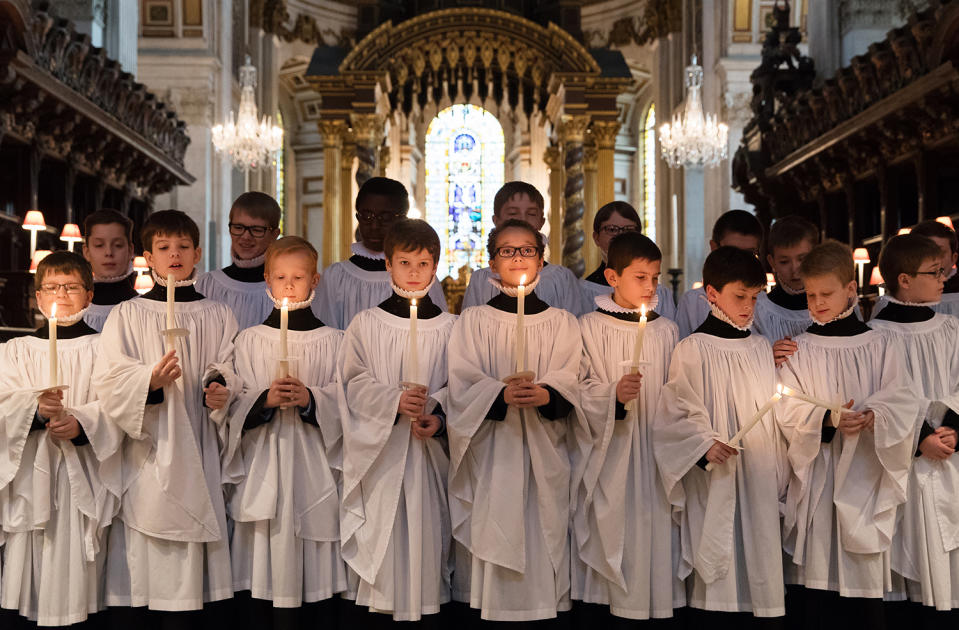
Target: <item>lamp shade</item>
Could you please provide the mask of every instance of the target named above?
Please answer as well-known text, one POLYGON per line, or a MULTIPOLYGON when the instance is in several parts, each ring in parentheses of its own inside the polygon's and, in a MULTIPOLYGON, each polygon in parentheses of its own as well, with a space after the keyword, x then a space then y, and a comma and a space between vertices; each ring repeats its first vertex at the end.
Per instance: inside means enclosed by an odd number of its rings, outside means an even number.
POLYGON ((776 283, 775 275, 772 273, 766 273, 766 280, 768 285, 773 285, 773 287, 776 283))
POLYGON ((64 226, 60 235, 60 240, 67 242, 78 242, 83 240, 78 224, 69 223, 64 226))
POLYGON ((872 270, 869 282, 870 285, 879 285, 884 283, 880 270, 878 266, 875 266, 872 270))
POLYGON ((30 267, 29 272, 35 274, 37 270, 39 264, 44 258, 52 253, 51 250, 37 250, 34 254, 32 258, 30 267))
POLYGON ((936 221, 943 224, 947 226, 951 229, 955 230, 955 228, 950 217, 948 216, 941 216, 936 218, 936 221))
POLYGON ((22 228, 26 230, 42 230, 46 228, 45 220, 42 213, 38 210, 29 210, 26 215, 22 224, 22 228))
POLYGON ((151 276, 146 274, 142 274, 137 276, 134 287, 135 290, 142 295, 150 291, 154 286, 154 282, 151 276))
POLYGON ((149 266, 147 264, 144 256, 136 256, 133 261, 133 270, 139 273, 145 272, 149 270, 149 266))
POLYGON ((897 233, 897 235, 903 235, 911 233, 911 228, 900 228, 897 233))
POLYGON ((870 262, 869 254, 867 248, 856 248, 853 254, 853 258, 856 263, 864 264, 870 262))

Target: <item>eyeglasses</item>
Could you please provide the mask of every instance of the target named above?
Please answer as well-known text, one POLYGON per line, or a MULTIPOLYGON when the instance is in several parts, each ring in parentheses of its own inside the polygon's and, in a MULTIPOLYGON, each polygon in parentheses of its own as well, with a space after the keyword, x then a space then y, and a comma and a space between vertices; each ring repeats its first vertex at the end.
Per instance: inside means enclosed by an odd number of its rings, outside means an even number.
POLYGON ((376 222, 381 225, 389 224, 397 220, 401 216, 396 213, 378 213, 366 211, 357 211, 356 216, 359 222, 370 223, 376 222))
POLYGON ((531 246, 517 247, 502 247, 495 250, 495 255, 501 258, 507 259, 515 257, 518 253, 521 257, 528 258, 537 257, 540 253, 540 248, 531 246))
POLYGON ((237 223, 229 223, 228 225, 230 234, 233 236, 242 236, 245 232, 249 232, 252 237, 257 238, 261 238, 274 229, 268 226, 248 225, 237 223))
POLYGON ((631 226, 608 225, 600 227, 600 231, 612 236, 616 236, 628 232, 635 232, 639 231, 638 226, 633 225, 631 226))
POLYGON ((923 272, 921 271, 917 271, 912 275, 928 275, 933 277, 938 280, 946 276, 946 270, 941 267, 934 271, 927 271, 923 272))
POLYGON ((82 284, 78 283, 52 284, 44 284, 40 286, 40 292, 45 295, 50 296, 54 296, 58 294, 61 288, 65 290, 66 294, 71 295, 78 295, 84 292, 87 288, 82 284))

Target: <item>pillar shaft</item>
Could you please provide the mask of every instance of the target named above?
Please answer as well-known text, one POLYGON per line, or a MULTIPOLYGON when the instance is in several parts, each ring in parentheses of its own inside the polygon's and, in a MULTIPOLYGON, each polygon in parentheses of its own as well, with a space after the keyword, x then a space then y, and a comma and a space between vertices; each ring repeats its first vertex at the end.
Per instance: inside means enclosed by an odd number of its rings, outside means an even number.
POLYGON ((319 129, 323 139, 324 153, 323 206, 324 220, 322 260, 324 268, 337 261, 341 248, 341 201, 340 197, 341 157, 343 137, 346 127, 345 122, 340 120, 320 120, 319 129))
POLYGON ((584 232, 584 215, 585 211, 584 192, 585 185, 584 162, 585 153, 584 140, 586 129, 589 123, 589 115, 585 114, 563 115, 560 131, 560 137, 564 147, 565 188, 564 192, 565 204, 563 222, 563 265, 570 269, 578 278, 585 274, 585 264, 583 256, 584 232))
POLYGON ((562 226, 563 218, 563 178, 564 174, 563 170, 562 149, 558 146, 549 146, 545 150, 543 159, 549 170, 549 192, 550 204, 549 223, 550 227, 549 242, 550 260, 556 263, 562 259, 563 232, 562 226))

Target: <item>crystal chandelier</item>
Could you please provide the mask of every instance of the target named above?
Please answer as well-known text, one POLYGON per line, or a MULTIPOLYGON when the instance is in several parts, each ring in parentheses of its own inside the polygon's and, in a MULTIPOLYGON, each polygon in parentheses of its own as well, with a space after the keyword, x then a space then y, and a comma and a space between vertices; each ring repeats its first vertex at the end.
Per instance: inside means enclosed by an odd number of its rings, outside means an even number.
POLYGON ((212 141, 217 152, 227 154, 232 160, 235 166, 245 171, 259 168, 272 162, 275 152, 282 147, 283 137, 283 129, 272 124, 272 118, 267 116, 258 121, 258 112, 254 97, 254 89, 256 85, 256 69, 251 63, 250 55, 247 55, 239 74, 242 89, 238 114, 235 121, 232 110, 226 124, 218 124, 212 128, 212 141))
POLYGON ((728 126, 718 121, 716 115, 704 115, 701 97, 701 89, 703 81, 703 68, 698 63, 697 57, 693 55, 690 65, 685 68, 686 99, 682 107, 674 113, 671 123, 665 123, 660 128, 660 139, 662 156, 670 168, 715 166, 728 157, 728 126))

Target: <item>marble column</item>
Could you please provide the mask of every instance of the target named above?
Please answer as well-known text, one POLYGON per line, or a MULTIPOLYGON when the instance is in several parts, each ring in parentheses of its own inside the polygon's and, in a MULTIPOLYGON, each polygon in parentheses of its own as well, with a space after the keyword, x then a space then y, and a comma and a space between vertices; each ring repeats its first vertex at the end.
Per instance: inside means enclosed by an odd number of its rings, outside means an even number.
POLYGON ((558 146, 548 146, 544 152, 543 159, 549 171, 549 214, 548 218, 550 227, 549 238, 549 260, 555 262, 560 261, 562 257, 563 232, 562 227, 563 214, 562 210, 563 202, 563 170, 562 149, 558 146))
POLYGON ((601 258, 599 251, 591 237, 593 220, 598 209, 598 177, 597 173, 598 159, 598 149, 594 146, 585 146, 583 167, 585 179, 584 186, 584 208, 583 229, 584 233, 583 256, 586 269, 591 270, 597 267, 601 258))
POLYGON ((341 120, 320 120, 318 124, 323 140, 323 162, 324 166, 323 187, 323 203, 324 223, 322 257, 323 269, 338 260, 341 249, 340 241, 342 240, 340 183, 341 173, 341 157, 344 134, 346 130, 346 122, 341 120))
POLYGON ((585 264, 583 256, 585 203, 584 196, 585 181, 584 166, 585 149, 584 144, 585 133, 590 119, 588 114, 567 114, 562 117, 560 129, 560 138, 564 148, 565 189, 564 194, 565 204, 563 222, 563 249, 562 264, 567 267, 579 278, 585 274, 585 264))

